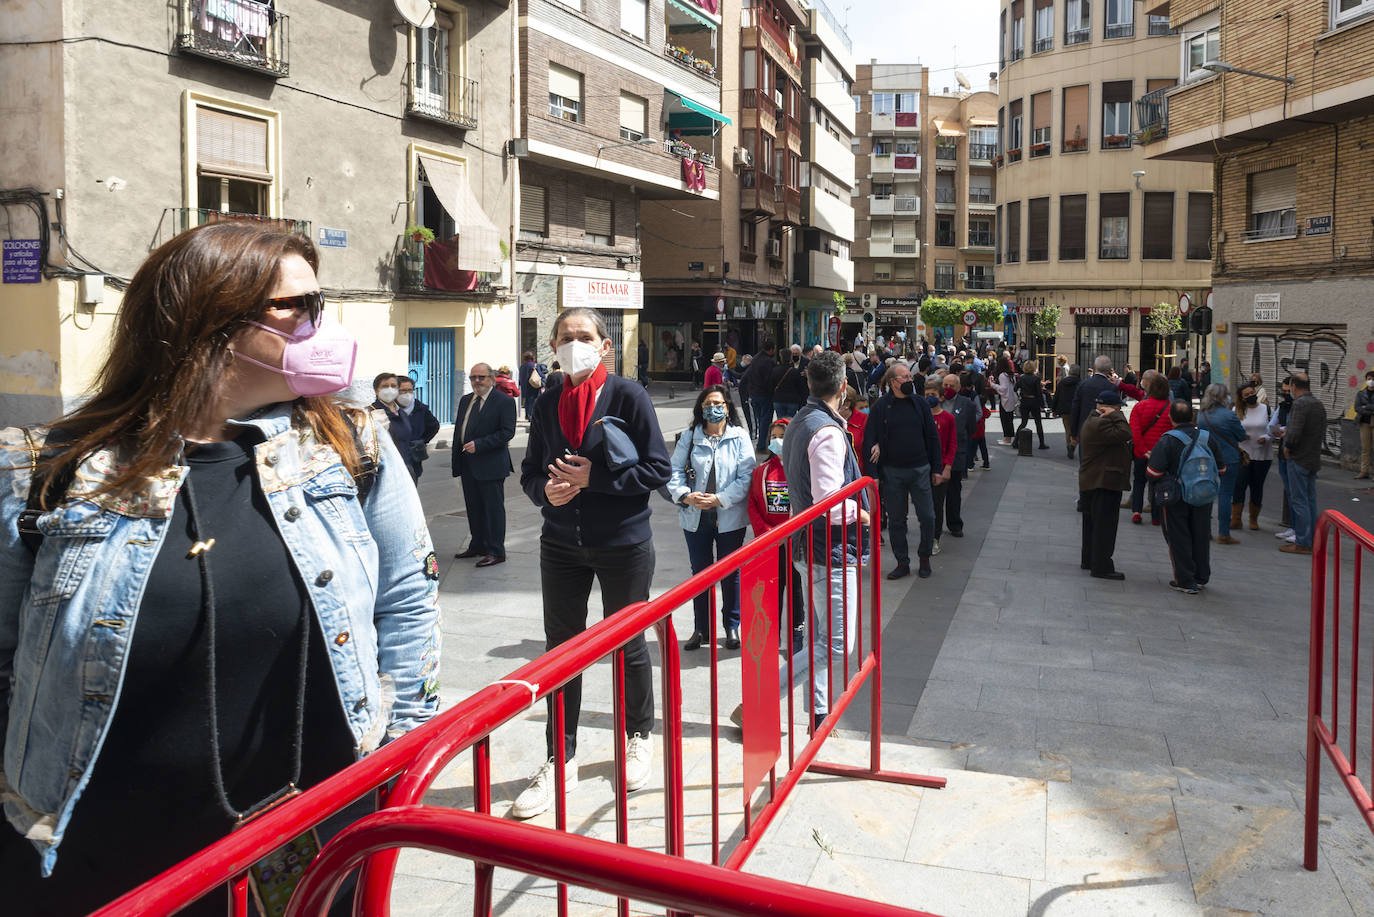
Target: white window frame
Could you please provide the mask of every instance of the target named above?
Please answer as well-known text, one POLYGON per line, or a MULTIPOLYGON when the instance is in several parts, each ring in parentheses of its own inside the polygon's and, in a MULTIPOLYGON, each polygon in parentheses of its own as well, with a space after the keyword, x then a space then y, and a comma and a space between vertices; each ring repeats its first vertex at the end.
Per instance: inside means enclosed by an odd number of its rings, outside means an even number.
POLYGON ((895 93, 887 92, 872 92, 873 104, 872 114, 877 115, 890 115, 895 114, 896 108, 896 100, 895 93), (881 104, 885 101, 886 105, 881 104))
POLYGON ((895 113, 916 113, 918 109, 918 93, 912 92, 899 92, 895 94, 895 113))
POLYGON ((1340 0, 1331 0, 1331 27, 1336 28, 1365 17, 1374 14, 1374 0, 1358 0, 1355 6, 1344 11, 1340 10, 1340 0))
POLYGON ((280 219, 282 193, 280 143, 280 113, 275 110, 250 106, 188 90, 183 93, 183 115, 184 135, 183 146, 185 151, 183 185, 184 199, 190 209, 203 209, 199 197, 199 168, 196 111, 198 107, 218 109, 230 114, 267 121, 266 151, 268 170, 273 179, 265 186, 266 216, 280 219))
POLYGON ((1297 180, 1296 167, 1288 166, 1252 173, 1247 178, 1246 223, 1246 241, 1250 242, 1297 238, 1296 214, 1297 180), (1280 171, 1290 172, 1292 176, 1291 205, 1279 208, 1260 211, 1254 209, 1253 192, 1254 179, 1259 175, 1280 171), (1267 230, 1257 227, 1258 218, 1269 214, 1278 214, 1278 226, 1267 230))
POLYGON ((1103 115, 1102 134, 1103 141, 1107 136, 1130 136, 1131 110, 1131 101, 1120 101, 1118 102, 1102 102, 1103 115), (1124 130, 1109 129, 1109 125, 1113 127, 1119 127, 1124 111, 1124 130), (1110 106, 1117 106, 1110 117, 1108 113, 1110 106))
POLYGON ((936 261, 934 265, 933 287, 938 290, 953 290, 956 279, 957 262, 951 261, 936 261), (941 284, 941 279, 947 279, 947 283, 941 284))
POLYGON ((647 40, 648 0, 620 0, 620 31, 642 41, 647 40))
POLYGON ((1113 26, 1134 25, 1134 0, 1104 0, 1104 37, 1107 30, 1113 26), (1113 7, 1119 18, 1112 19, 1113 7))
POLYGON ((549 96, 549 115, 553 118, 578 123, 582 123, 582 98, 584 82, 584 75, 550 61, 549 68, 551 75, 555 67, 577 77, 579 94, 577 98, 573 99, 557 94, 550 87, 549 96), (566 117, 569 113, 573 117, 566 117))
POLYGON ((1034 21, 1034 41, 1037 46, 1043 39, 1049 39, 1051 43, 1049 49, 1053 47, 1054 31, 1054 12, 1055 8, 1052 4, 1048 6, 1033 9, 1034 21))
POLYGON ((1091 40, 1091 9, 1093 0, 1067 0, 1066 11, 1065 38, 1065 45, 1083 43, 1091 40), (1086 37, 1076 38, 1070 43, 1070 35, 1076 36, 1086 32, 1086 37), (1075 9, 1077 13, 1077 23, 1075 23, 1075 9))
MULTIPOLYGON (((1194 41, 1200 38, 1204 40, 1204 60, 1219 60, 1219 35, 1220 17, 1219 13, 1213 13, 1189 22, 1180 29, 1181 37, 1181 54, 1180 73, 1184 74, 1183 81, 1188 82, 1213 76, 1210 71, 1200 68, 1193 68, 1191 64, 1191 47, 1194 41), (1205 44, 1207 39, 1214 31, 1217 36, 1217 57, 1206 57, 1205 44)), ((1370 0, 1371 6, 1374 7, 1374 0, 1370 0)))
POLYGON ((1130 253, 1129 242, 1129 232, 1130 218, 1129 214, 1125 216, 1114 217, 1104 216, 1099 216, 1099 247, 1098 260, 1129 260, 1130 253), (1123 253, 1119 256, 1108 256, 1103 253, 1109 248, 1118 249, 1123 253))

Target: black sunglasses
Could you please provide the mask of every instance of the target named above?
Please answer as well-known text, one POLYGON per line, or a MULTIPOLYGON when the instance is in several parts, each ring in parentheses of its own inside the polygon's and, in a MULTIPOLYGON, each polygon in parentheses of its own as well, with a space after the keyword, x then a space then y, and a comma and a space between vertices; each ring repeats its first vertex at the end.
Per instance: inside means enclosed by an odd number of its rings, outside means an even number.
POLYGON ((323 311, 324 301, 322 294, 319 290, 295 296, 268 299, 265 304, 265 308, 274 309, 287 309, 295 311, 304 310, 308 313, 311 324, 318 326, 323 311))
POLYGON ((469 377, 470 380, 481 381, 485 380, 489 378, 489 376, 484 374, 471 374, 469 377))

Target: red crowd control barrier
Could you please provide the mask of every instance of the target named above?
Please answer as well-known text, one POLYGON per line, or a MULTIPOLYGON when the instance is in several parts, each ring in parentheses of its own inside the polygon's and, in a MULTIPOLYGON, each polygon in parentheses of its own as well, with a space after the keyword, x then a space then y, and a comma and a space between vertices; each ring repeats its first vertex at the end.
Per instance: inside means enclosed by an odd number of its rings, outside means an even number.
MULTIPOLYGON (((1374 767, 1374 755, 1369 748, 1363 749, 1368 762, 1364 781, 1357 775, 1358 745, 1362 722, 1360 718, 1360 673, 1363 557, 1374 552, 1374 537, 1340 513, 1328 509, 1319 518, 1314 539, 1311 584, 1311 614, 1305 808, 1304 868, 1317 870, 1321 751, 1325 752, 1368 826, 1374 832, 1374 803, 1367 780, 1374 767), (1342 638, 1346 632, 1342 614, 1343 542, 1348 541, 1352 548, 1353 569, 1348 638, 1348 681, 1342 678, 1342 638), (1347 708, 1346 734, 1347 751, 1340 746, 1341 707, 1347 708), (1324 704, 1323 689, 1328 664, 1330 676, 1330 704, 1324 704), (1329 656, 1327 648, 1328 633, 1330 637, 1329 656)), ((1365 715, 1374 710, 1374 691, 1365 715)))
MULTIPOLYGON (((247 873, 255 862, 375 789, 384 812, 364 818, 329 841, 292 899, 292 913, 320 913, 347 871, 362 865, 354 914, 387 917, 399 846, 416 846, 467 856, 475 862, 474 914, 491 914, 494 870, 498 865, 556 879, 558 914, 567 914, 567 882, 619 895, 619 912, 628 914, 628 898, 662 904, 672 913, 753 914, 742 892, 766 879, 738 880, 727 871, 740 869, 806 771, 939 788, 945 779, 888 771, 881 767, 881 575, 875 549, 856 563, 837 560, 832 549, 867 536, 857 517, 856 503, 867 494, 874 532, 880 522, 875 482, 864 477, 653 600, 629 606, 469 697, 415 730, 255 820, 95 913, 100 917, 123 917, 175 911, 223 885, 230 889, 231 915, 247 914, 247 873), (615 844, 568 835, 563 742, 555 741, 554 828, 513 824, 492 814, 492 734, 547 698, 555 736, 563 735, 565 687, 608 656, 612 660, 615 844), (625 646, 652 628, 660 646, 664 836, 662 853, 629 847, 625 751, 625 646), (686 859, 682 674, 672 613, 706 594, 711 615, 709 714, 711 840, 708 866, 686 859), (722 691, 716 646, 716 586, 735 574, 741 575, 742 748, 721 741, 722 691), (817 762, 817 756, 834 726, 865 685, 869 686, 871 738, 867 766, 817 762), (418 806, 442 770, 464 751, 471 751, 474 812, 418 806), (787 593, 806 588, 805 647, 779 665, 779 639, 789 651, 792 637, 787 593), (722 763, 741 762, 741 801, 737 822, 727 822, 722 808, 722 763), (821 529, 825 541, 822 564, 810 563, 821 536, 811 522, 848 506, 849 512, 821 529), (827 713, 817 724, 808 712, 798 729, 797 689, 827 713)), ((831 895, 837 915, 911 915, 919 913, 831 895)), ((769 908, 778 914, 816 913, 817 891, 770 881, 767 886, 791 889, 778 899, 811 909, 769 908)))

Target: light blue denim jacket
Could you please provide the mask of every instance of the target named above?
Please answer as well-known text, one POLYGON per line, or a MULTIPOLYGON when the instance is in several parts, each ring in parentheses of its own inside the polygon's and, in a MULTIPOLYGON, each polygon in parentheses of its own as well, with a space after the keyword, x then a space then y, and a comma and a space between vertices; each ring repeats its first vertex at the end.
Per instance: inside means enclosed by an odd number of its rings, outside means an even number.
POLYGON ((683 505, 678 501, 688 493, 705 491, 713 462, 716 469, 716 495, 721 504, 717 511, 717 531, 730 532, 744 528, 748 523, 747 500, 752 473, 756 466, 753 444, 745 428, 728 424, 715 445, 702 429, 694 427, 685 432, 679 440, 672 456, 672 473, 667 486, 674 502, 679 504, 679 522, 684 531, 695 532, 699 523, 701 510, 683 505), (686 474, 689 458, 696 480, 689 483, 686 474))
MULTIPOLYGON (((0 429, 0 784, 5 816, 40 852, 44 876, 51 873, 62 836, 93 768, 120 696, 130 644, 147 580, 168 528, 186 466, 171 466, 134 494, 95 494, 98 484, 113 474, 120 458, 111 450, 97 451, 82 462, 64 504, 38 518, 44 538, 35 558, 21 541, 15 524, 27 498, 32 456, 20 428, 0 429)), ((256 466, 273 518, 307 588, 327 645, 344 713, 359 756, 423 722, 437 711, 440 638, 437 562, 415 486, 389 435, 376 436, 375 418, 360 429, 365 448, 380 458, 380 469, 369 497, 360 503, 353 479, 332 449, 291 422, 291 403, 282 403, 258 419, 241 422, 261 429, 268 439, 256 447, 256 466)))

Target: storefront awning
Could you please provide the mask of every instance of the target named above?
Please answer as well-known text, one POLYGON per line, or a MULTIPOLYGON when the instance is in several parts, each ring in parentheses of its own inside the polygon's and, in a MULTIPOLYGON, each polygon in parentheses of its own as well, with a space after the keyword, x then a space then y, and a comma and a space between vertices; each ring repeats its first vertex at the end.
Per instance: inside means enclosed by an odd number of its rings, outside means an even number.
POLYGON ((500 271, 503 259, 500 247, 501 232, 486 214, 471 189, 463 166, 455 162, 421 154, 419 159, 429 183, 443 208, 456 223, 459 236, 457 267, 462 270, 491 272, 500 271))

